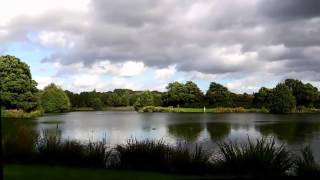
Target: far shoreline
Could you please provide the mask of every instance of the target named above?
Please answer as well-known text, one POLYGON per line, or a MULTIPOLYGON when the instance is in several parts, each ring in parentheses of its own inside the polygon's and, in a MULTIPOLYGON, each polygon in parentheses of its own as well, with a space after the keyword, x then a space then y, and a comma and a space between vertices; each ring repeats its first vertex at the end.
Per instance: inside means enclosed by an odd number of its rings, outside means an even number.
MULTIPOLYGON (((207 108, 204 111, 204 108, 196 108, 174 107, 148 106, 135 110, 133 106, 121 106, 119 107, 104 107, 100 109, 94 109, 89 107, 73 108, 69 111, 63 112, 55 112, 54 114, 73 112, 91 112, 95 111, 116 112, 127 112, 150 113, 240 113, 238 114, 245 113, 254 113, 271 114, 275 113, 270 113, 268 109, 264 108, 249 108, 237 107, 229 108, 225 107, 207 108)), ((2 110, 1 114, 1 118, 8 118, 25 119, 39 117, 52 113, 44 113, 38 110, 30 112, 25 112, 21 110, 11 109, 9 110, 2 110)), ((302 108, 304 109, 295 110, 289 113, 278 113, 281 114, 316 114, 320 113, 320 109, 310 108, 302 108)))

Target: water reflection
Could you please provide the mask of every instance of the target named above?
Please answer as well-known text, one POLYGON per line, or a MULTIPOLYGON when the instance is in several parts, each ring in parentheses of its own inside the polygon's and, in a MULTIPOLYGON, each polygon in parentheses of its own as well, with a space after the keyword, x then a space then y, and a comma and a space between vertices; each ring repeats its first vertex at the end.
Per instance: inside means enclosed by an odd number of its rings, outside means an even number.
POLYGON ((200 134, 203 129, 204 128, 202 124, 198 123, 187 123, 185 124, 172 124, 168 125, 168 132, 176 138, 185 140, 194 141, 198 139, 200 134))
POLYGON ((310 122, 312 123, 297 121, 286 121, 288 122, 283 122, 268 124, 264 124, 256 126, 257 130, 261 132, 264 135, 272 135, 285 142, 291 144, 297 143, 301 143, 309 141, 320 131, 320 123, 318 122, 310 122))
POLYGON ((208 123, 207 122, 206 127, 211 139, 214 140, 219 140, 224 138, 229 135, 231 130, 231 126, 230 123, 216 122, 218 123, 208 123))
POLYGON ((207 147, 212 148, 217 141, 232 140, 236 140, 239 142, 246 142, 248 138, 253 139, 265 136, 276 138, 276 142, 288 144, 289 148, 297 150, 306 145, 310 144, 318 160, 320 161, 320 114, 298 114, 278 115, 266 114, 244 113, 215 114, 205 113, 147 113, 125 112, 70 112, 72 113, 55 114, 29 120, 3 120, 2 125, 3 129, 2 133, 3 137, 13 137, 18 134, 17 131, 20 127, 25 127, 32 133, 39 133, 46 130, 51 135, 55 135, 58 128, 63 139, 76 139, 82 141, 106 139, 108 144, 112 145, 126 142, 128 138, 134 137, 139 140, 148 139, 162 139, 168 143, 175 144, 181 140, 185 140, 197 143, 207 147))

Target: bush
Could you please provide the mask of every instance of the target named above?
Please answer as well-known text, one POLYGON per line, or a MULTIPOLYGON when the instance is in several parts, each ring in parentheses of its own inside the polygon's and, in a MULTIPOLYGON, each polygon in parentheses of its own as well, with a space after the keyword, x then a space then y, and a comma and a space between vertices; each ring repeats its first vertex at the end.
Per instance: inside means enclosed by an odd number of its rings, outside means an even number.
POLYGON ((301 152, 302 156, 297 159, 296 162, 296 167, 295 171, 297 176, 310 177, 319 177, 320 179, 320 166, 315 162, 314 157, 311 150, 309 146, 306 146, 301 152))
POLYGON ((257 140, 256 145, 249 140, 248 144, 244 145, 240 145, 232 143, 225 143, 219 144, 219 147, 222 157, 216 161, 217 168, 222 172, 229 174, 243 176, 282 176, 286 175, 287 171, 292 167, 293 163, 291 159, 290 153, 286 150, 284 146, 276 147, 274 140, 270 141, 266 141, 265 139, 260 139, 262 140, 257 140))

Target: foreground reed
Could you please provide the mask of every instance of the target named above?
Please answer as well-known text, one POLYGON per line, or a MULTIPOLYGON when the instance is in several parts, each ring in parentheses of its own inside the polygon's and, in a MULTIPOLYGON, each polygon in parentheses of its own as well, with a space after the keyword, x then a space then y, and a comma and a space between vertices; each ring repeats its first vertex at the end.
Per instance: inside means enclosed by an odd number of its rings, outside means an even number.
POLYGON ((101 142, 90 142, 86 144, 83 144, 77 141, 71 140, 61 141, 60 136, 49 136, 45 134, 44 136, 40 138, 37 142, 36 148, 36 152, 38 161, 48 163, 46 164, 63 165, 74 166, 87 167, 91 167, 104 168, 105 166, 108 153, 107 154, 105 143, 101 142))
POLYGON ((177 147, 172 147, 166 144, 162 141, 150 140, 138 141, 135 139, 129 139, 126 144, 122 145, 117 145, 115 149, 119 152, 120 164, 120 168, 132 169, 155 170, 174 172, 178 172, 198 174, 206 171, 209 165, 209 154, 202 150, 202 148, 197 146, 192 150, 187 149, 185 146, 181 145, 177 147))
POLYGON ((213 153, 208 150, 205 151, 202 147, 196 145, 191 147, 183 144, 175 146, 168 145, 164 141, 150 140, 139 141, 135 139, 129 139, 125 144, 117 145, 113 148, 107 147, 104 141, 83 143, 73 140, 61 140, 61 136, 50 136, 44 132, 40 137, 32 135, 26 128, 22 128, 18 133, 16 138, 8 138, 4 137, 2 140, 3 159, 4 163, 25 163, 58 165, 76 167, 105 168, 140 170, 146 171, 146 170, 176 173, 206 175, 249 177, 286 176, 290 175, 314 177, 319 177, 320 171, 319 165, 315 161, 310 148, 303 149, 301 157, 295 156, 282 145, 278 147, 273 140, 260 139, 255 142, 249 141, 245 144, 238 144, 230 142, 219 144, 219 153, 213 153))
POLYGON ((216 164, 221 172, 228 174, 233 174, 241 176, 285 176, 290 169, 293 165, 293 158, 290 153, 283 145, 278 147, 275 144, 274 140, 270 140, 262 139, 258 140, 254 143, 249 139, 247 144, 225 143, 219 144, 220 151, 223 158, 216 160, 216 164))
POLYGON ((320 178, 320 166, 316 163, 309 145, 302 150, 301 151, 302 156, 297 159, 296 162, 296 167, 295 171, 297 176, 310 177, 316 177, 320 178))

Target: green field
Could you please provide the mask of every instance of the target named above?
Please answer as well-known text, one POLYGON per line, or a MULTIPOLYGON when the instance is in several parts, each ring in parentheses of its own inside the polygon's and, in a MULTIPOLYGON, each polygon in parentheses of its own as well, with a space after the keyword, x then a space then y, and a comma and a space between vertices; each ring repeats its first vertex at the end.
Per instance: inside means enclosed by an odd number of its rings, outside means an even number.
POLYGON ((59 179, 76 180, 100 180, 104 179, 121 180, 164 180, 203 179, 207 179, 210 177, 201 177, 191 176, 177 175, 167 174, 152 172, 146 172, 118 170, 89 169, 81 168, 74 168, 51 166, 46 166, 24 165, 4 165, 4 180, 55 180, 59 179))

